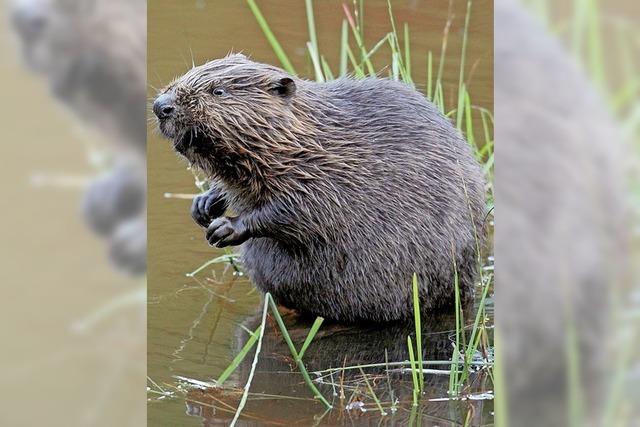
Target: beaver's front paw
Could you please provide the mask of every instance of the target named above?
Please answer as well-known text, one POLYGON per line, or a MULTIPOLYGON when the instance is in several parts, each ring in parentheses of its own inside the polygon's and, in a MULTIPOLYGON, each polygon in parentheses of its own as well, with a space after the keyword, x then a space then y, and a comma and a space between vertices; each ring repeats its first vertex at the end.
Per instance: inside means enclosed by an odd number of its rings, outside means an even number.
POLYGON ((209 226, 206 233, 206 239, 211 246, 215 246, 220 248, 228 246, 233 246, 238 245, 246 241, 249 237, 249 233, 240 217, 231 218, 225 217, 220 217, 213 220, 209 226))
POLYGON ((226 202, 221 191, 215 188, 213 188, 208 191, 194 198, 191 209, 191 215, 195 222, 202 227, 207 228, 215 218, 217 218, 223 215, 226 208, 226 202))

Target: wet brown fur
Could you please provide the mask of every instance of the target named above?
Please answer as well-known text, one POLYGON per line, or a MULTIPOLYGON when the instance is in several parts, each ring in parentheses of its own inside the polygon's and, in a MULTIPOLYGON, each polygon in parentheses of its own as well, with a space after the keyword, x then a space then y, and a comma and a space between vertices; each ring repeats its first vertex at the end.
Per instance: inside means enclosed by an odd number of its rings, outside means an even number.
POLYGON ((425 310, 452 305, 455 273, 459 276, 463 302, 472 298, 477 262, 477 249, 482 243, 482 222, 484 215, 484 194, 482 174, 467 144, 457 130, 421 94, 405 84, 385 79, 341 79, 326 83, 309 82, 290 75, 277 67, 253 62, 242 55, 233 55, 193 68, 162 91, 174 97, 176 110, 171 120, 159 120, 160 131, 174 143, 174 148, 211 179, 213 186, 237 217, 213 219, 207 237, 226 227, 237 231, 225 244, 239 244, 247 273, 261 290, 271 292, 282 305, 341 321, 387 321, 405 319, 411 315, 411 277, 415 271, 420 279, 420 296, 425 310))

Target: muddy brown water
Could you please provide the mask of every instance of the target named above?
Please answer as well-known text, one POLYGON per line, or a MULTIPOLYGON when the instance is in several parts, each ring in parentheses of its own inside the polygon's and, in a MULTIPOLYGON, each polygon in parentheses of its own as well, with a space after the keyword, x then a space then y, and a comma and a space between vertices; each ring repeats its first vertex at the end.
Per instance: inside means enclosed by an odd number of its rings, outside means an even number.
MULTIPOLYGON (((219 377, 249 336, 243 328, 255 329, 261 298, 249 282, 224 263, 206 269, 194 279, 185 275, 223 252, 208 247, 202 231, 189 218, 189 199, 165 197, 165 193, 192 194, 197 192, 192 174, 150 124, 148 146, 148 223, 149 255, 148 290, 148 377, 173 396, 162 398, 149 392, 148 423, 154 426, 229 425, 241 396, 232 388, 242 389, 250 367, 245 361, 225 384, 231 389, 223 391, 178 390, 177 376, 206 381, 219 377)), ((378 397, 386 405, 397 397, 399 410, 382 417, 368 393, 366 383, 358 370, 325 378, 318 388, 336 409, 327 414, 305 386, 279 334, 271 326, 267 329, 249 400, 238 425, 422 425, 459 424, 470 410, 473 414, 472 425, 491 424, 492 402, 427 402, 428 398, 447 397, 448 375, 426 375, 427 390, 422 405, 411 411, 411 374, 372 369, 365 371, 378 397), (356 403, 350 411, 344 406, 363 398, 365 412, 356 403)), ((244 1, 183 1, 179 2, 150 2, 148 9, 148 67, 149 95, 191 66, 192 59, 196 64, 239 50, 260 61, 280 65, 244 1)), ((389 361, 406 360, 406 337, 412 328, 399 326, 359 328, 325 324, 304 357, 310 371, 364 363, 384 362, 386 348, 389 361)), ((449 1, 426 1, 392 2, 397 25, 410 24, 413 77, 420 87, 426 83, 426 59, 429 49, 439 58, 443 30, 449 13, 449 1)), ((474 105, 493 110, 493 13, 491 0, 477 0, 472 3, 466 71, 474 105)), ((304 49, 309 36, 303 1, 260 2, 259 6, 301 76, 313 77, 304 49)), ((316 1, 314 5, 319 47, 333 68, 337 69, 340 26, 344 15, 340 1, 316 1)), ((466 1, 454 0, 451 4, 454 17, 450 31, 444 77, 447 105, 454 105, 466 1)), ((453 323, 450 315, 425 319, 425 358, 445 360, 451 349, 453 323)), ((366 1, 364 16, 366 45, 371 48, 390 28, 386 1, 366 1)), ((288 318, 294 340, 300 345, 310 325, 288 318)), ((379 71, 389 62, 389 52, 382 50, 373 60, 379 71)), ((483 375, 477 375, 473 392, 491 389, 483 375)))

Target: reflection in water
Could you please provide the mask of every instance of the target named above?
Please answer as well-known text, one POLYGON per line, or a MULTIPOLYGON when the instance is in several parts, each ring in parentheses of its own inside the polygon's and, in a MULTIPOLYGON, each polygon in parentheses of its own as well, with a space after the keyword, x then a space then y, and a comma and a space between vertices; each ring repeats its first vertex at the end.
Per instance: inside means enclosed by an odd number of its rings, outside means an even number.
MULTIPOLYGON (((306 387, 285 342, 273 319, 268 320, 255 375, 252 380, 249 402, 243 411, 242 420, 236 425, 277 425, 296 420, 298 425, 334 425, 339 422, 351 422, 361 425, 380 421, 380 412, 374 397, 378 398, 387 415, 383 425, 410 425, 435 425, 450 421, 462 424, 470 412, 472 425, 480 425, 489 421, 492 405, 483 399, 452 402, 448 400, 449 364, 455 342, 455 316, 440 315, 423 320, 423 358, 425 365, 425 391, 420 406, 411 411, 413 394, 411 374, 408 364, 407 336, 413 336, 415 342, 414 324, 400 324, 367 327, 343 326, 335 324, 325 324, 306 350, 303 358, 306 367, 311 373, 322 395, 336 408, 323 416, 325 410, 306 387)), ((222 389, 198 387, 189 390, 186 399, 187 414, 203 418, 204 426, 227 425, 233 417, 253 362, 253 353, 249 353, 222 389)), ((311 325, 291 314, 283 316, 296 348, 301 348, 311 325)), ((248 317, 235 332, 235 339, 232 353, 238 354, 249 337, 248 331, 254 330, 260 325, 262 313, 248 317)), ((464 392, 473 396, 476 391, 483 391, 491 388, 486 372, 481 369, 472 373, 471 387, 464 392)))
MULTIPOLYGON (((444 421, 462 425, 469 416, 475 426, 490 423, 493 409, 490 374, 482 368, 487 360, 493 360, 492 350, 481 346, 474 356, 468 388, 462 390, 462 401, 449 401, 450 362, 455 343, 455 316, 436 312, 432 317, 422 317, 423 358, 425 365, 425 391, 418 406, 412 407, 413 390, 412 375, 408 367, 407 337, 411 336, 415 344, 415 325, 409 324, 350 326, 324 323, 303 356, 304 363, 320 392, 335 408, 328 413, 307 387, 273 317, 269 315, 247 403, 237 425, 340 425, 344 423, 364 425, 381 422, 385 425, 442 425, 444 421), (387 415, 381 418, 375 398, 380 401, 387 415)), ((229 266, 211 271, 216 277, 199 276, 191 279, 180 289, 151 302, 150 313, 156 304, 163 305, 163 312, 174 313, 172 320, 181 332, 174 337, 163 335, 163 343, 170 341, 174 344, 165 348, 172 353, 161 359, 172 374, 171 380, 158 381, 161 377, 151 370, 150 412, 157 411, 158 405, 165 409, 161 418, 151 417, 149 423, 154 425, 171 420, 177 424, 190 424, 177 411, 194 417, 202 419, 203 425, 228 425, 234 416, 250 374, 255 352, 250 351, 220 389, 214 381, 246 344, 251 332, 261 324, 262 312, 255 312, 259 304, 248 281, 229 266), (183 317, 185 303, 192 307, 190 314, 183 317)), ((280 309, 295 348, 301 349, 311 326, 310 320, 280 309)), ((160 349, 155 331, 150 331, 151 348, 160 349)), ((463 315, 469 320, 476 308, 469 308, 463 315)), ((151 352, 150 357, 156 360, 162 355, 151 352)))

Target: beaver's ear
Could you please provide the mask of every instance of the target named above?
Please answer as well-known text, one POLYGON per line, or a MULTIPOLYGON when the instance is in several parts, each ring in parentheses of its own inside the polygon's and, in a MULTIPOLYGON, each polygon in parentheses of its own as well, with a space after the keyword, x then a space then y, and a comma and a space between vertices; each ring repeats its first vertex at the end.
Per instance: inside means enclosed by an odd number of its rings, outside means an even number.
POLYGON ((294 80, 288 77, 284 77, 276 80, 270 89, 270 92, 275 95, 285 98, 291 97, 296 91, 296 86, 294 80))

